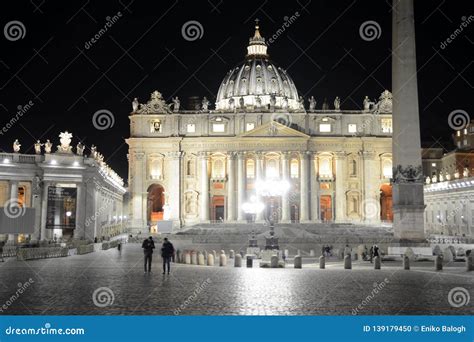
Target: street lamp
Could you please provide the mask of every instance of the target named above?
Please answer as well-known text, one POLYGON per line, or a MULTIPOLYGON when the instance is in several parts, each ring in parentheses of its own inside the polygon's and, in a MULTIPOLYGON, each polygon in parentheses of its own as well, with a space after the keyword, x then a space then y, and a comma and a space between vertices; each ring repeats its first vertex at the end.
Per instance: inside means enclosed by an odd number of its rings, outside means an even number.
POLYGON ((270 250, 279 249, 278 240, 275 236, 274 227, 275 223, 278 219, 278 212, 275 216, 274 209, 274 197, 279 196, 284 196, 290 188, 289 182, 285 180, 279 180, 272 179, 268 180, 261 180, 256 182, 257 193, 263 196, 267 196, 271 198, 270 206, 271 209, 269 213, 266 218, 269 223, 270 227, 270 237, 266 239, 266 243, 265 250, 270 250))
POLYGON ((264 208, 264 204, 262 202, 258 202, 256 196, 251 196, 249 202, 247 202, 243 203, 242 207, 244 212, 246 213, 247 223, 251 224, 252 224, 252 234, 251 238, 249 240, 249 248, 258 248, 257 240, 255 237, 255 228, 253 224, 255 221, 256 215, 261 212, 264 208))

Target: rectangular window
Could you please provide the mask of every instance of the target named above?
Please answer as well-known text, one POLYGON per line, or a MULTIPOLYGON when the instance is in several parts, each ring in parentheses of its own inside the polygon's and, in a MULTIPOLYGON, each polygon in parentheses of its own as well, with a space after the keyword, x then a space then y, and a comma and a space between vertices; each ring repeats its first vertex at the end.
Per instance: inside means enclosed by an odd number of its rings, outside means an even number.
POLYGON ((196 125, 194 124, 187 124, 187 133, 195 133, 196 129, 196 125))
POLYGON ((322 132, 331 132, 331 124, 327 123, 321 123, 319 126, 319 131, 322 132))
POLYGON ((356 133, 357 131, 357 125, 355 124, 348 124, 348 132, 351 133, 356 133))
POLYGON ((246 131, 250 131, 254 129, 255 127, 255 123, 246 123, 246 131))
POLYGON ((467 145, 468 143, 467 139, 464 139, 463 142, 464 145, 467 145))
POLYGON ((381 129, 383 133, 392 133, 392 119, 387 118, 383 118, 382 120, 381 118, 381 129))
POLYGON ((225 124, 221 123, 214 123, 212 126, 212 131, 215 133, 224 133, 225 131, 225 124))

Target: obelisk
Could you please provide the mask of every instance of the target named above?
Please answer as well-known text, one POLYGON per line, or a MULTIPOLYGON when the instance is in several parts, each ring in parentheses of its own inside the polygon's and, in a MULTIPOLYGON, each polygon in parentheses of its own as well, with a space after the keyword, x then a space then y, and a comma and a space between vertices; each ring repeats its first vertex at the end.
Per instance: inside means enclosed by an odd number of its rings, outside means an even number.
POLYGON ((420 133, 418 98, 414 16, 414 0, 393 0, 392 65, 393 119, 393 135, 392 139, 393 157, 393 224, 395 237, 403 241, 423 241, 425 237, 424 232, 424 204, 420 133))

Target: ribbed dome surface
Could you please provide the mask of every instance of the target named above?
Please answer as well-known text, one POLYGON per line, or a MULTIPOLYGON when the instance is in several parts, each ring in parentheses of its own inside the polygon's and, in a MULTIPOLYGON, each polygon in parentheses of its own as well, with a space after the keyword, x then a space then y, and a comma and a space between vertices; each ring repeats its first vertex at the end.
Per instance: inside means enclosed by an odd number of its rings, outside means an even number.
POLYGON ((254 37, 250 39, 247 56, 245 62, 229 71, 221 83, 217 96, 216 105, 216 110, 230 110, 241 107, 242 101, 245 107, 265 107, 270 106, 272 95, 275 108, 295 109, 299 109, 298 97, 298 93, 293 81, 286 71, 279 67, 269 60, 267 53, 267 47, 264 39, 260 35, 259 28, 257 24, 254 37))

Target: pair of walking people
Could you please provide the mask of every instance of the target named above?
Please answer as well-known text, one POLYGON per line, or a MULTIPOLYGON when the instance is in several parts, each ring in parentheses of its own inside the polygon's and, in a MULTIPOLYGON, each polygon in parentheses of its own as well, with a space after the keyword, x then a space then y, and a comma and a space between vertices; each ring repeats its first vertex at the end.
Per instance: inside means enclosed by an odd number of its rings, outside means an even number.
MULTIPOLYGON (((164 238, 164 241, 161 250, 161 254, 163 262, 163 274, 170 273, 170 266, 171 260, 175 252, 173 244, 169 242, 168 238, 164 238)), ((150 236, 149 238, 143 241, 142 246, 144 253, 144 269, 145 273, 151 273, 151 268, 153 251, 155 248, 154 239, 150 236)))

